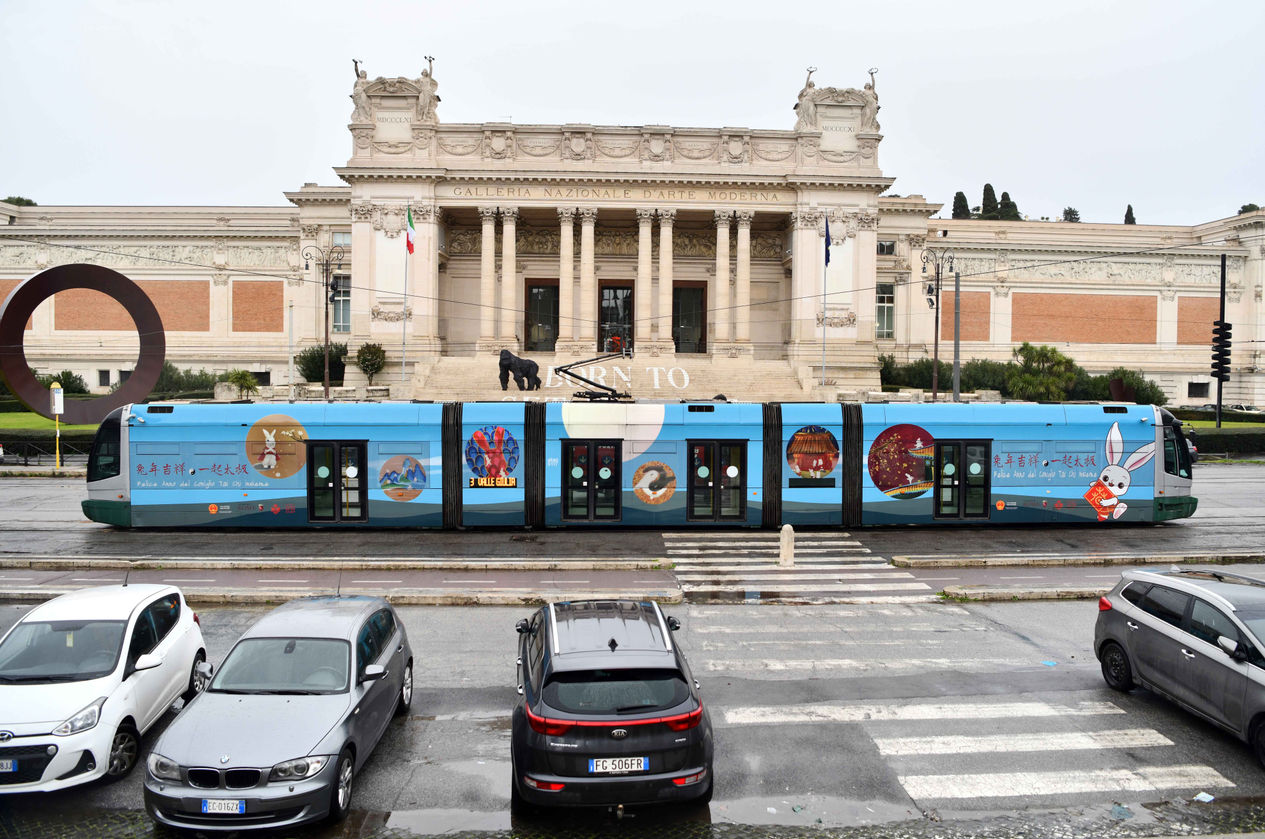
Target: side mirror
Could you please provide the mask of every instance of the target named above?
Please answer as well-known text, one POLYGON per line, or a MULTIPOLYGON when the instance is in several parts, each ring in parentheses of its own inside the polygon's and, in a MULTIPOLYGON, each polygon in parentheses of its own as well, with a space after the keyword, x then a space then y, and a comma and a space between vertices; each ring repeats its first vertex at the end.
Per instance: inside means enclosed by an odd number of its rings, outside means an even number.
POLYGON ((528 633, 530 628, 527 619, 520 619, 516 625, 516 629, 519 634, 528 633))
POLYGON ((681 627, 681 623, 677 618, 669 616, 666 620, 667 624, 669 630, 674 632, 679 630, 681 627))
POLYGON ((376 681, 385 678, 387 674, 386 668, 382 665, 371 664, 366 666, 362 675, 359 681, 362 682, 376 681))
POLYGON ((1226 636, 1218 636, 1218 642, 1219 646, 1236 660, 1244 662, 1247 658, 1247 651, 1243 644, 1226 636))
POLYGON ((140 656, 132 667, 133 671, 142 671, 156 668, 163 663, 163 657, 152 653, 140 656))
POLYGON ((214 674, 214 669, 213 665, 205 661, 201 661, 196 667, 196 671, 198 675, 207 680, 209 680, 214 674))

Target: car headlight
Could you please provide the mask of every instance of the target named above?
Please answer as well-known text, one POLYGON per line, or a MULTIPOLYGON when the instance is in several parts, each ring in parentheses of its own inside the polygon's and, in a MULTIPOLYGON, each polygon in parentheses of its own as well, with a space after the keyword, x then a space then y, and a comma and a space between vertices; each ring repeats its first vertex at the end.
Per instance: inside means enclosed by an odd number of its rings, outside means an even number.
POLYGON ((78 733, 95 727, 99 721, 101 708, 107 697, 101 697, 52 730, 52 734, 58 736, 66 736, 78 733))
POLYGON ((148 758, 147 763, 148 770, 155 779, 179 782, 181 780, 180 767, 176 762, 156 753, 151 753, 148 758))
POLYGON ((269 776, 269 782, 282 782, 302 779, 310 777, 318 773, 330 758, 323 756, 313 756, 288 761, 275 765, 272 769, 269 776))

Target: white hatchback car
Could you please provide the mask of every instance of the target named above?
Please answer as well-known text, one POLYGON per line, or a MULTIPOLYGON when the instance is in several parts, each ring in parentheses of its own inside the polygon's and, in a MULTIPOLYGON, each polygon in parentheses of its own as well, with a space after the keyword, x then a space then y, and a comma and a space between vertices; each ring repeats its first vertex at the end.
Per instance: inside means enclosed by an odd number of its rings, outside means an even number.
POLYGON ((178 697, 192 698, 202 686, 196 667, 206 656, 199 621, 175 586, 132 584, 89 588, 57 597, 31 610, 0 639, 0 794, 60 789, 100 778, 108 782, 124 778, 138 762, 141 735, 159 719, 178 697))

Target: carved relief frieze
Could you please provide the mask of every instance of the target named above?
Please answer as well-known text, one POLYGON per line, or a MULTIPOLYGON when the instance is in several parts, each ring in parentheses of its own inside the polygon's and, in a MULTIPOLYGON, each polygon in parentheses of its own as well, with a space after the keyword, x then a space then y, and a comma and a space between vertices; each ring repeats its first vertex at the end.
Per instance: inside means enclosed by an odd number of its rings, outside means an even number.
POLYGON ((751 237, 751 258, 756 259, 782 259, 784 247, 782 235, 777 233, 753 233, 751 237))
POLYGON ((994 286, 993 292, 995 297, 1000 298, 1008 298, 1010 294, 1010 288, 1007 282, 1003 279, 997 282, 994 286))
POLYGON ((769 162, 780 162, 786 160, 794 154, 799 146, 794 142, 752 142, 749 147, 756 158, 769 162))
POLYGON ((371 146, 374 128, 352 128, 351 131, 353 137, 355 148, 362 151, 367 149, 371 146))
POLYGON ((818 326, 824 326, 833 328, 850 327, 856 326, 857 322, 856 312, 846 311, 840 315, 827 315, 819 310, 816 314, 816 321, 818 326))
POLYGON ((910 234, 908 239, 910 251, 920 250, 925 247, 927 238, 926 235, 918 234, 910 234))
POLYGON ((1226 290, 1227 300, 1230 303, 1238 303, 1240 300, 1244 289, 1241 283, 1229 283, 1226 290))
POLYGON ((520 137, 516 139, 517 150, 530 157, 548 157, 558 153, 562 146, 562 139, 539 138, 525 139, 520 137))
POLYGON ((749 138, 744 135, 723 135, 720 144, 720 158, 722 162, 730 164, 745 164, 750 162, 750 145, 749 138))
POLYGON ((412 320, 413 311, 411 307, 406 307, 401 310, 384 310, 380 306, 376 305, 371 308, 371 321, 381 322, 395 323, 412 320))
POLYGON ((451 256, 462 255, 479 254, 481 250, 481 231, 476 228, 454 228, 449 230, 447 251, 451 256))
POLYGON ((1227 260, 1227 271, 1230 273, 1236 273, 1242 271, 1244 264, 1244 258, 1240 256, 1230 256, 1227 260))
POLYGON ((414 150, 415 145, 413 140, 405 141, 376 141, 372 143, 374 151, 385 154, 395 155, 408 153, 414 150))
POLYGON ((435 133, 432 129, 424 128, 412 127, 413 146, 416 151, 428 156, 431 152, 431 146, 435 133))
POLYGON ((390 205, 374 204, 372 214, 372 224, 374 230, 383 231, 388 238, 395 238, 399 236, 406 224, 406 207, 399 205, 390 205))
POLYGON ((483 138, 483 159, 513 159, 515 155, 514 131, 510 130, 485 130, 483 138))
POLYGON ((815 163, 820 149, 820 141, 818 137, 802 136, 798 140, 800 152, 800 161, 803 163, 815 163))
POLYGON ((605 157, 617 159, 627 158, 636 154, 641 145, 641 141, 636 138, 597 138, 595 142, 597 151, 605 157))
POLYGON ((561 143, 562 158, 566 160, 585 161, 593 160, 595 156, 592 132, 564 132, 561 143))
POLYGON ((716 152, 719 144, 717 142, 693 140, 674 138, 672 142, 675 153, 689 160, 712 160, 716 158, 716 152))
POLYGON ((438 147, 444 153, 455 156, 468 156, 474 154, 481 147, 481 138, 466 136, 447 137, 440 133, 438 141, 438 147))
POLYGON ((641 160, 648 162, 671 162, 673 158, 671 135, 664 133, 648 133, 643 133, 641 144, 641 160))
POLYGON ((212 274, 213 285, 223 287, 229 285, 229 274, 222 272, 217 272, 212 274))
POLYGON ((226 262, 231 265, 256 268, 272 268, 287 269, 292 267, 289 247, 272 247, 248 245, 235 245, 227 247, 226 256, 226 262))
POLYGON ((62 247, 45 243, 17 245, 0 245, 0 265, 19 267, 34 267, 40 270, 53 266, 77 263, 100 265, 115 267, 152 267, 159 263, 193 263, 202 265, 213 264, 214 249, 210 245, 167 245, 159 244, 131 246, 127 245, 113 246, 108 252, 97 253, 62 247))
POLYGON ((212 262, 217 267, 224 267, 227 263, 228 256, 227 249, 227 241, 222 238, 218 238, 213 241, 213 257, 212 262))
POLYGON ((372 203, 366 202, 356 202, 350 204, 350 212, 353 222, 368 222, 372 220, 373 214, 373 207, 372 203))
POLYGON ((301 234, 303 238, 315 240, 319 235, 321 227, 319 224, 305 224, 301 226, 301 234))

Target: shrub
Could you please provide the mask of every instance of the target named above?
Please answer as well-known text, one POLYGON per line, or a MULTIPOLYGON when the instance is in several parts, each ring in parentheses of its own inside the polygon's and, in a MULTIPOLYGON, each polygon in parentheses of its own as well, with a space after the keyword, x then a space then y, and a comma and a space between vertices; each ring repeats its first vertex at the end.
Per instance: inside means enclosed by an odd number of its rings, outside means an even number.
POLYGON ((385 368, 387 359, 386 351, 379 343, 365 343, 358 350, 356 356, 356 363, 358 367, 368 380, 369 385, 373 385, 373 378, 385 368))
POLYGON ((1026 400, 1060 402, 1065 400, 1069 391, 1076 381, 1076 366, 1072 360, 1051 346, 1035 346, 1025 341, 1021 346, 1012 350, 1015 363, 1008 371, 1007 388, 1011 397, 1026 400))
POLYGON ((1004 394, 1007 390, 1006 382, 1010 364, 986 359, 972 359, 961 365, 961 390, 967 392, 981 390, 987 390, 998 391, 1004 394))
MULTIPOLYGON (((324 381, 324 344, 306 348, 296 355, 295 364, 303 378, 307 382, 320 383, 324 381)), ((344 343, 330 343, 329 372, 331 383, 343 380, 345 375, 345 358, 348 346, 344 343)))
POLYGON ((89 394, 90 391, 86 381, 80 376, 69 370, 64 370, 59 373, 45 376, 41 375, 35 376, 40 384, 47 388, 55 381, 62 385, 64 395, 79 394, 89 394))
POLYGON ((204 369, 195 372, 190 367, 182 371, 169 361, 165 361, 162 371, 154 388, 154 393, 175 393, 187 391, 213 391, 216 381, 223 380, 224 373, 219 377, 204 369))
POLYGON ((239 398, 245 398, 259 392, 259 385, 253 374, 249 371, 241 369, 231 369, 225 376, 224 381, 237 388, 239 398))

